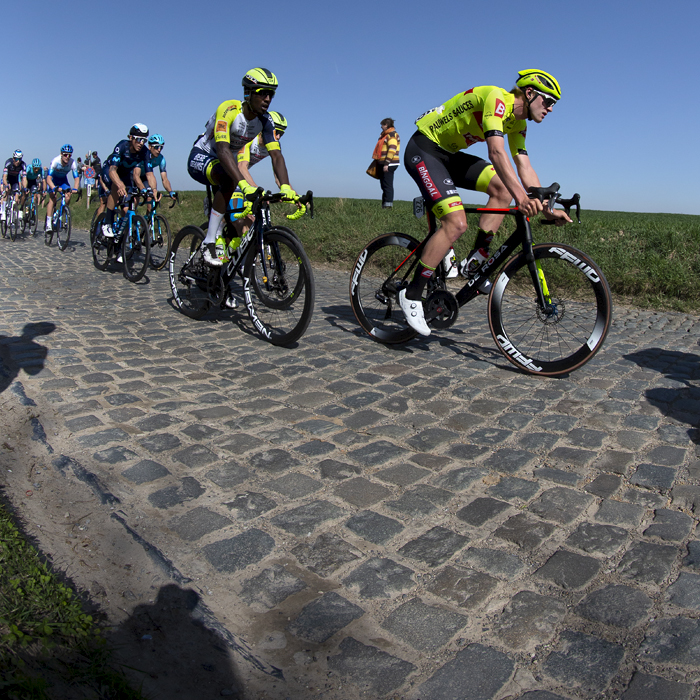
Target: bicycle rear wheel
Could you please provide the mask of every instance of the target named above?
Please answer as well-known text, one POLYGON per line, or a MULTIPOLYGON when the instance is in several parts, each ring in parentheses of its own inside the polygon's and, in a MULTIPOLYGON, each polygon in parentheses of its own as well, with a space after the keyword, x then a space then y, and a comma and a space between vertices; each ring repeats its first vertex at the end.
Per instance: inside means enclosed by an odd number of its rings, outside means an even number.
POLYGON ((194 226, 186 226, 178 232, 172 245, 169 260, 169 278, 174 300, 180 311, 190 318, 201 318, 209 310, 211 303, 208 293, 208 278, 212 270, 204 261, 202 244, 205 235, 201 228, 194 226))
POLYGON ((247 255, 243 273, 245 302, 248 313, 257 331, 267 340, 275 345, 287 345, 299 339, 306 330, 312 317, 315 298, 315 286, 312 267, 300 242, 293 236, 276 228, 263 233, 263 253, 253 245, 247 255))
POLYGON ((57 243, 58 247, 61 251, 65 251, 68 245, 70 239, 71 229, 71 214, 68 205, 65 205, 58 221, 58 226, 56 231, 57 243))
POLYGON ((413 253, 420 243, 412 237, 402 233, 395 232, 382 235, 371 241, 359 255, 354 266, 350 282, 350 296, 351 306, 359 324, 375 341, 387 344, 404 343, 416 337, 417 333, 407 324, 398 300, 398 294, 411 281, 405 278, 413 262, 413 253))
POLYGON ((151 240, 150 257, 150 264, 153 269, 157 270, 161 270, 167 265, 171 246, 171 236, 169 224, 166 218, 160 215, 155 215, 153 222, 153 230, 150 231, 151 240))
POLYGON ((125 278, 133 282, 137 282, 143 278, 149 263, 150 253, 150 238, 147 223, 142 216, 135 214, 130 220, 122 239, 123 271, 125 278))
POLYGON ((566 374, 578 368, 593 357, 603 344, 612 319, 612 300, 608 284, 600 268, 585 254, 571 246, 560 244, 538 244, 532 248, 548 302, 548 309, 542 310, 538 304, 532 278, 523 253, 517 255, 507 262, 494 284, 489 299, 488 312, 490 329, 498 347, 510 362, 527 373, 554 376, 566 374))
POLYGON ((114 257, 114 238, 107 238, 102 235, 102 225, 106 219, 106 214, 102 213, 93 220, 90 232, 90 240, 93 259, 94 264, 97 269, 102 271, 106 269, 109 263, 114 257))

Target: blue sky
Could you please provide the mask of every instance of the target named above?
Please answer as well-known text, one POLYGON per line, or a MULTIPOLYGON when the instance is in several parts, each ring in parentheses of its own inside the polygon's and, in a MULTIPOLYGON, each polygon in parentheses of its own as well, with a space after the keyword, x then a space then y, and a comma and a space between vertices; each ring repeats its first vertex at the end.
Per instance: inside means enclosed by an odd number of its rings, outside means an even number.
MULTIPOLYGON (((16 147, 47 163, 67 140, 79 155, 96 148, 103 159, 137 120, 165 136, 168 173, 175 189, 196 189, 185 168, 191 144, 221 101, 242 97, 241 78, 247 70, 260 64, 276 73, 281 86, 272 104, 290 123, 282 145, 293 185, 299 192, 311 189, 319 196, 380 199, 379 184, 365 174, 384 117, 393 117, 404 145, 413 133, 415 117, 471 86, 491 84, 510 89, 520 68, 541 68, 557 76, 564 97, 542 124, 529 128, 527 149, 543 184, 559 181, 565 195, 580 191, 584 208, 700 214, 697 155, 681 158, 678 151, 688 121, 699 109, 697 32, 700 4, 686 0, 663 4, 649 0, 566 3, 544 0, 531 4, 520 2, 434 4, 412 0, 387 4, 359 0, 341 5, 327 2, 267 0, 247 22, 243 5, 215 0, 201 5, 181 0, 144 0, 138 3, 34 0, 3 7, 4 103, 0 116, 0 156, 5 160, 16 147)), ((401 165, 395 179, 397 199, 412 199, 419 191, 401 165)), ((260 185, 273 185, 269 160, 252 170, 260 185)), ((486 157, 484 144, 471 147, 468 152, 486 157)), ((483 196, 471 193, 465 201, 484 202, 483 196)))

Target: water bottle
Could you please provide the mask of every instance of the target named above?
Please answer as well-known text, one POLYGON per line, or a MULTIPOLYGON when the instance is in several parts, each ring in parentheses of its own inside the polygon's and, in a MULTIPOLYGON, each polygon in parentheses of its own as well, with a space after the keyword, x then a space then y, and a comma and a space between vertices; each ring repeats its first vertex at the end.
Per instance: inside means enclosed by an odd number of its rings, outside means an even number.
POLYGON ((227 248, 225 240, 221 235, 216 239, 215 246, 216 254, 219 260, 224 263, 228 262, 227 248))
POLYGON ((489 258, 489 251, 485 248, 481 248, 474 251, 469 257, 464 259, 460 264, 459 269, 461 275, 466 278, 471 277, 481 265, 485 261, 489 258))

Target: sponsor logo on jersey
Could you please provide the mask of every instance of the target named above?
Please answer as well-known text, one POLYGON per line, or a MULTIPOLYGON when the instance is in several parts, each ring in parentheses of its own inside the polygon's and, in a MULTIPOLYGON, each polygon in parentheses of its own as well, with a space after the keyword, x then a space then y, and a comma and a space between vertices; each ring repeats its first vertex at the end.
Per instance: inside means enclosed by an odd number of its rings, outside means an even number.
POLYGON ((443 182, 446 185, 454 185, 453 181, 451 179, 447 178, 448 179, 444 179, 443 182))
POLYGON ((415 164, 419 162, 420 162, 421 158, 420 156, 416 155, 411 158, 411 163, 415 164))
POLYGON ((228 122, 224 120, 218 120, 216 124, 215 131, 218 133, 225 133, 228 129, 228 122))
POLYGON ((502 118, 505 114, 506 108, 504 102, 497 98, 495 105, 494 114, 497 116, 502 118))
POLYGON ((457 201, 459 202, 453 202, 448 205, 448 208, 463 207, 463 205, 461 201, 457 201))
POLYGON ((459 192, 455 189, 456 190, 448 190, 446 191, 446 195, 457 195, 458 193, 459 192))

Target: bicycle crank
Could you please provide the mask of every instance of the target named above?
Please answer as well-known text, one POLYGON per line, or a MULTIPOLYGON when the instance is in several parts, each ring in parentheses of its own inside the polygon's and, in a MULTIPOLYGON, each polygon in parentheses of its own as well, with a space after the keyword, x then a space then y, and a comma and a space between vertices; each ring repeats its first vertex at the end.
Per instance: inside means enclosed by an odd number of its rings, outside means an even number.
POLYGON ((455 296, 451 292, 444 290, 437 290, 429 295, 424 305, 425 311, 425 320, 431 327, 439 329, 448 328, 454 324, 457 319, 459 310, 459 306, 455 296))

